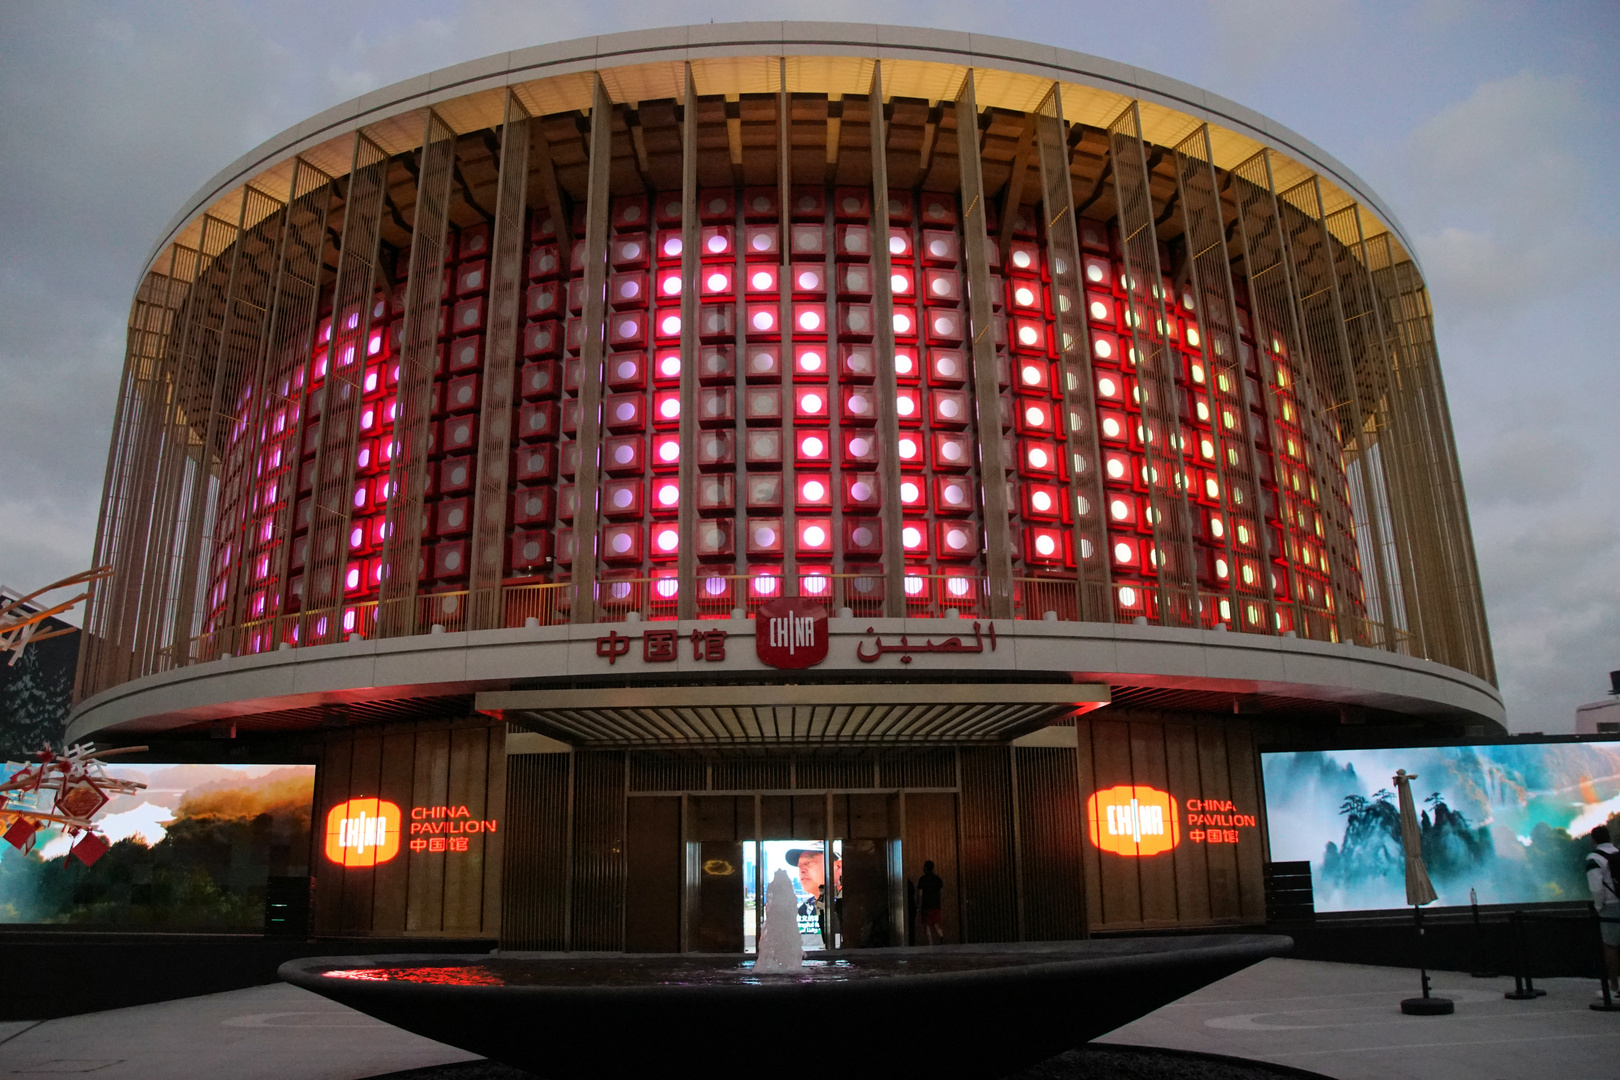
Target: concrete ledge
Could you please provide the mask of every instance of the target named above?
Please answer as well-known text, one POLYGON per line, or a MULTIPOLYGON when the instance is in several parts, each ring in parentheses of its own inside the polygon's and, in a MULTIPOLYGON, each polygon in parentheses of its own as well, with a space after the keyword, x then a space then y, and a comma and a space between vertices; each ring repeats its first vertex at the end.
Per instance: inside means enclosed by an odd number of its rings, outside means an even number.
POLYGON ((79 704, 69 721, 68 739, 83 739, 100 732, 158 732, 214 720, 330 704, 465 695, 570 684, 581 678, 620 680, 644 696, 653 686, 699 682, 711 686, 748 681, 757 698, 761 678, 804 684, 869 682, 888 685, 1059 684, 1071 695, 1083 684, 1146 686, 1292 697, 1413 715, 1503 725, 1505 714, 1499 692, 1481 679, 1436 663, 1356 646, 1256 635, 1152 626, 1023 621, 987 623, 958 619, 834 619, 829 620, 830 651, 826 662, 801 672, 766 667, 754 654, 752 620, 574 625, 423 635, 283 650, 198 664, 121 684, 79 704), (644 663, 636 640, 648 629, 674 629, 682 645, 674 662, 644 663), (720 630, 728 634, 724 660, 697 660, 685 643, 698 630, 720 630), (598 640, 615 633, 634 639, 624 652, 610 659, 598 653, 598 640), (872 661, 861 660, 880 642, 886 647, 872 661), (929 648, 954 639, 968 648, 929 648))

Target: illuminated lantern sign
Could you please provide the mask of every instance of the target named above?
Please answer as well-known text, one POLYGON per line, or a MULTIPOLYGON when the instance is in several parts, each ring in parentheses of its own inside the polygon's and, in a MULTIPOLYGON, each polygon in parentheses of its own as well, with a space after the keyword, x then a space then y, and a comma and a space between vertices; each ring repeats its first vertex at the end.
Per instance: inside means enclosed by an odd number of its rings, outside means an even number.
POLYGON ((1120 785, 1095 792, 1089 799, 1086 807, 1091 842, 1101 850, 1124 856, 1137 857, 1156 855, 1173 849, 1180 842, 1180 824, 1178 820, 1176 800, 1168 793, 1149 787, 1130 785, 1120 785))
POLYGON ((802 669, 821 663, 828 655, 828 619, 826 608, 810 599, 783 597, 762 605, 757 613, 755 641, 758 658, 765 664, 781 669, 802 669))
POLYGON ((389 861, 397 855, 400 849, 401 819, 400 808, 389 800, 372 799, 350 799, 332 808, 326 820, 325 854, 328 860, 346 867, 370 867, 389 861))

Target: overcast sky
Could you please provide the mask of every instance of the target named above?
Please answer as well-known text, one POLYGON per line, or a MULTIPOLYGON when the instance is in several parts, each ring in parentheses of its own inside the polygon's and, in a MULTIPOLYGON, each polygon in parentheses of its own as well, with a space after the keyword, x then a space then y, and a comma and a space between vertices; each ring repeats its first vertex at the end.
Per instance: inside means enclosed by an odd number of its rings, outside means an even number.
POLYGON ((1608 1, 1510 4, 1451 0, 1375 3, 1306 0, 921 2, 716 3, 372 2, 153 3, 0 0, 0 583, 31 587, 89 566, 131 290, 161 229, 196 188, 243 152, 310 115, 368 90, 450 64, 527 45, 631 28, 744 19, 813 18, 887 22, 1027 38, 1143 66, 1220 93, 1282 122, 1337 156, 1381 194, 1414 239, 1436 306, 1440 348, 1466 483, 1500 678, 1513 730, 1570 731, 1575 706, 1607 692, 1607 671, 1620 667, 1620 170, 1620 6, 1608 1))

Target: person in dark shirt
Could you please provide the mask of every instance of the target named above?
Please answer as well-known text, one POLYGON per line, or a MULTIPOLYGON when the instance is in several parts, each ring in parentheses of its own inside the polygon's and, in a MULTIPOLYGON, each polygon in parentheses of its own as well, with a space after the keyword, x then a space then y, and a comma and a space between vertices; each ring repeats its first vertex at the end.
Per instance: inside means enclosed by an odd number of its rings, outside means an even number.
POLYGON ((926 945, 942 944, 944 940, 942 900, 945 883, 934 871, 934 864, 931 860, 924 863, 923 872, 917 883, 918 897, 918 921, 924 928, 926 945))

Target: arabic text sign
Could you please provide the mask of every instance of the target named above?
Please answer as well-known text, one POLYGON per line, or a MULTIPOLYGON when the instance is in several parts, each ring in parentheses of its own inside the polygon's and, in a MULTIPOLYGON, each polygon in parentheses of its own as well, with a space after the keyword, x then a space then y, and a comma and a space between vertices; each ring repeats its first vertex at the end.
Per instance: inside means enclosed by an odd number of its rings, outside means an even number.
POLYGON ((348 800, 333 807, 326 819, 325 854, 329 861, 348 867, 368 867, 389 861, 397 855, 400 847, 401 815, 399 807, 391 801, 370 798, 348 800))
POLYGON ((890 653, 900 654, 901 664, 911 663, 914 654, 941 653, 945 654, 964 653, 981 653, 986 651, 986 640, 990 652, 997 649, 997 637, 993 621, 981 627, 981 622, 973 621, 973 640, 970 644, 961 637, 953 636, 936 642, 931 638, 918 643, 911 643, 908 635, 901 635, 897 642, 886 643, 870 626, 865 631, 873 636, 872 642, 860 642, 856 649, 856 658, 863 662, 871 663, 890 653))
POLYGON ((821 604, 809 599, 783 597, 762 605, 756 615, 755 643, 757 656, 765 664, 782 669, 803 669, 819 664, 827 658, 829 643, 827 612, 821 604))

